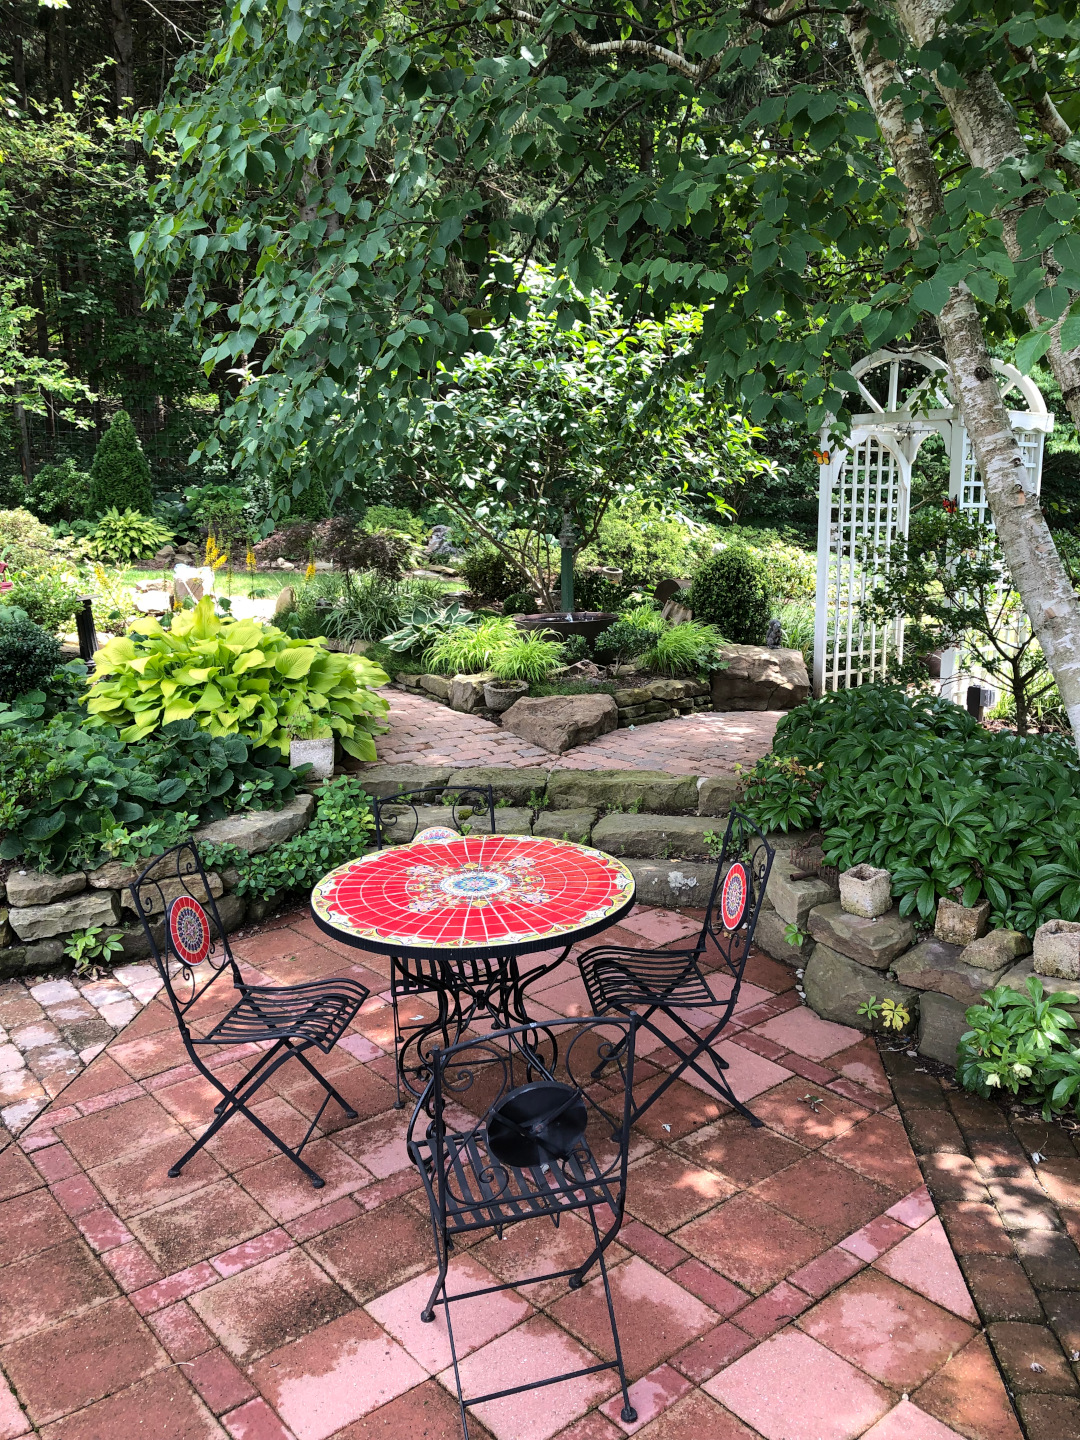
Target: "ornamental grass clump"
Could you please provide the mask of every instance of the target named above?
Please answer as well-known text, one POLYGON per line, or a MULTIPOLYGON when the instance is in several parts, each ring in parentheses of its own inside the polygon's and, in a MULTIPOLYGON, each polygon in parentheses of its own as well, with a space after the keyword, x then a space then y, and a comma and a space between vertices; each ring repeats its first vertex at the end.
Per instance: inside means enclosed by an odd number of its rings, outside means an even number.
POLYGON ((504 617, 493 617, 482 620, 478 624, 457 626, 436 638, 423 657, 423 666, 429 672, 446 675, 465 674, 477 674, 490 670, 499 656, 516 641, 520 633, 512 620, 504 617))
POLYGON ((533 683, 545 681, 564 660, 563 646, 555 638, 547 638, 552 632, 531 631, 527 632, 518 631, 516 636, 495 658, 491 666, 496 679, 503 682, 522 681, 533 683))
POLYGON ((176 613, 168 630, 154 619, 138 620, 127 635, 110 641, 95 656, 96 672, 85 703, 93 722, 116 725, 123 741, 138 741, 172 721, 190 718, 213 735, 239 734, 257 744, 274 746, 288 755, 290 721, 305 708, 326 724, 348 753, 361 760, 375 760, 374 735, 385 730, 380 721, 390 707, 374 688, 388 682, 384 672, 361 656, 329 652, 319 640, 295 639, 270 624, 217 617, 211 600, 205 597, 193 610, 176 613))

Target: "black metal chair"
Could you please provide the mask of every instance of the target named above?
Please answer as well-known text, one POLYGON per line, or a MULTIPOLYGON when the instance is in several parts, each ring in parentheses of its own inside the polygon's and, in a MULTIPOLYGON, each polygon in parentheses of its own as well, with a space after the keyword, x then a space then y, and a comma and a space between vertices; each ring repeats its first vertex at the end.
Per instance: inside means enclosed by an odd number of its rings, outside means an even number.
POLYGON ((598 1013, 637 1013, 642 1027, 654 1036, 675 1056, 676 1064, 633 1111, 633 1123, 689 1069, 757 1127, 761 1122, 735 1096, 724 1073, 729 1064, 714 1049, 735 1008, 774 856, 761 831, 745 816, 731 812, 702 929, 693 948, 655 950, 600 946, 579 955, 579 966, 592 1007, 598 1013), (719 1003, 714 1024, 703 1035, 688 1022, 683 1012, 717 1007, 719 1002, 709 987, 703 965, 707 956, 711 969, 731 979, 730 992, 719 1003), (674 1037, 665 1032, 654 1017, 663 1017, 681 1033, 674 1037), (711 941, 716 954, 708 954, 711 941))
POLYGON ((630 1424, 638 1418, 630 1402, 604 1252, 618 1234, 624 1213, 631 1117, 636 1016, 612 1016, 555 1020, 501 1030, 432 1052, 429 1082, 413 1113, 407 1149, 423 1180, 429 1204, 439 1270, 421 1320, 433 1322, 437 1306, 444 1306, 465 1440, 469 1436, 466 1407, 605 1370, 617 1369, 623 1396, 622 1419, 630 1424), (615 1359, 525 1384, 504 1386, 467 1398, 463 1395, 450 1306, 505 1290, 566 1278, 570 1289, 580 1289, 593 1266, 600 1270, 612 1332, 615 1359), (593 1242, 590 1252, 574 1267, 456 1294, 447 1292, 448 1265, 457 1240, 473 1231, 492 1229, 501 1237, 506 1227, 530 1219, 550 1219, 557 1227, 564 1214, 587 1211, 593 1242), (554 1062, 554 1032, 561 1032, 560 1061, 554 1062), (446 1108, 452 1105, 458 1127, 449 1122, 446 1108))
POLYGON ((387 811, 393 819, 403 818, 396 811, 412 811, 413 827, 407 841, 402 841, 395 836, 395 843, 409 843, 416 835, 419 828, 417 796, 432 796, 431 805, 439 804, 448 809, 448 828, 462 834, 466 833, 462 828, 480 808, 487 808, 490 833, 495 833, 495 808, 493 786, 464 786, 448 784, 417 787, 401 791, 395 796, 374 797, 375 847, 380 850, 387 842, 386 827, 387 811), (452 800, 446 798, 452 795, 457 797, 452 800))
MULTIPOLYGON (((391 956, 390 988, 395 1038, 395 1108, 404 1108, 401 1090, 402 1074, 411 1069, 419 1082, 414 1094, 422 1091, 427 1072, 423 1051, 426 1042, 435 1035, 448 1047, 463 1031, 461 997, 494 982, 491 974, 458 972, 439 955, 407 956, 391 956), (401 1002, 410 999, 432 1001, 437 1011, 436 1021, 402 1022, 401 1002), (406 1053, 411 1049, 415 1052, 415 1060, 411 1065, 406 1053)), ((413 825, 406 842, 395 833, 395 843, 411 843, 417 836, 420 822, 416 797, 427 796, 437 798, 448 811, 446 830, 464 834, 463 827, 480 808, 486 808, 490 834, 496 833, 494 794, 492 786, 456 786, 451 784, 418 787, 373 800, 376 848, 382 848, 387 841, 387 813, 395 820, 404 817, 398 812, 412 812, 413 825)))
POLYGON ((358 1115, 312 1064, 305 1053, 313 1048, 328 1055, 371 992, 353 978, 330 978, 288 986, 256 986, 245 982, 234 958, 196 846, 190 840, 163 854, 145 867, 129 889, 173 1010, 189 1060, 224 1097, 214 1108, 215 1117, 201 1136, 167 1172, 176 1178, 190 1159, 235 1115, 243 1114, 320 1189, 326 1183, 301 1157, 330 1099, 336 1100, 351 1120, 358 1115), (300 1143, 291 1149, 250 1107, 254 1095, 285 1062, 294 1057, 327 1093, 300 1143), (253 1044, 265 1047, 238 1084, 230 1089, 209 1065, 208 1057, 216 1047, 253 1044), (219 1014, 206 994, 226 971, 238 999, 201 1034, 196 1027, 201 1016, 219 1014))

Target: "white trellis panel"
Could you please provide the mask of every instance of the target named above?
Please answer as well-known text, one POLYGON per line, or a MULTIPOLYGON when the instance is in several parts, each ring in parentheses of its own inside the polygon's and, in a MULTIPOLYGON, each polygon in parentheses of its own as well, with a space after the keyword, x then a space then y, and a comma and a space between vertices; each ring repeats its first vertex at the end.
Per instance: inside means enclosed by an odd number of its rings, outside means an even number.
MULTIPOLYGON (((950 465, 949 493, 960 509, 993 523, 969 438, 948 393, 947 366, 929 351, 877 351, 851 368, 869 412, 853 416, 847 445, 822 458, 820 469, 814 680, 816 695, 886 677, 891 665, 902 659, 903 621, 882 627, 863 621, 860 608, 885 568, 893 541, 908 534, 911 470, 922 442, 933 432, 942 435, 950 465)), ((1034 382, 1010 365, 993 360, 1003 399, 1016 390, 1028 408, 1008 411, 1023 457, 1023 482, 1030 495, 1039 494, 1045 438, 1055 422, 1034 382)), ((963 704, 967 680, 985 680, 985 676, 959 674, 957 651, 942 656, 941 692, 963 704)), ((822 432, 822 449, 829 445, 827 429, 822 432)))
POLYGON ((861 611, 885 563, 895 536, 906 533, 910 471, 905 458, 886 437, 865 434, 855 446, 838 451, 826 467, 820 494, 819 528, 827 531, 828 545, 819 547, 815 641, 815 691, 848 687, 886 676, 891 653, 896 656, 902 645, 902 631, 893 623, 883 627, 863 618, 861 611))

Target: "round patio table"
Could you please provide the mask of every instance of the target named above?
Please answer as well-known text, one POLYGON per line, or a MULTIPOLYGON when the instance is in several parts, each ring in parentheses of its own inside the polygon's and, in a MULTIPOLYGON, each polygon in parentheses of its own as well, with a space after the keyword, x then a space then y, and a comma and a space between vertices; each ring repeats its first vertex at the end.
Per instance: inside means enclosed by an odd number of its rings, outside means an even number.
POLYGON ((453 1044, 479 1011, 505 1028, 530 1022, 524 990, 563 962, 572 946, 617 922, 634 904, 635 884, 628 867, 605 853, 573 842, 526 836, 490 835, 430 839, 421 834, 409 845, 377 851, 342 865, 321 879, 311 895, 311 912, 316 924, 336 940, 390 957, 399 1078, 414 1095, 425 1072, 425 1045, 437 1034, 444 1045, 453 1044), (438 1017, 422 1024, 401 1043, 396 1001, 406 995, 434 998, 438 1017), (557 959, 521 972, 518 957, 559 946, 557 959), (415 1053, 415 1063, 406 1065, 406 1052, 415 1053))

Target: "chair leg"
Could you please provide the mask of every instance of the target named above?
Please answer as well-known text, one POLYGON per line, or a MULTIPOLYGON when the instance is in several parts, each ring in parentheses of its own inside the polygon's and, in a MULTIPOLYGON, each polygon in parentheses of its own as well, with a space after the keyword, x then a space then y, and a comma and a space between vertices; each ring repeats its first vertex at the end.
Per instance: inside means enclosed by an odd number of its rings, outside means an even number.
POLYGON ((666 1048, 679 1057, 679 1062, 664 1080, 632 1114, 631 1123, 635 1122, 690 1068, 728 1104, 747 1119, 754 1128, 760 1128, 764 1123, 744 1104, 736 1098, 723 1072, 728 1068, 723 1058, 713 1053, 712 1047, 727 1024, 727 1016, 704 1038, 699 1037, 674 1011, 666 1011, 667 1015, 681 1028, 692 1042, 693 1048, 686 1054, 676 1048, 671 1039, 646 1021, 643 1027, 662 1041, 666 1048), (704 1070, 697 1062, 704 1054, 711 1062, 716 1072, 715 1078, 704 1070))
POLYGON ((307 1058, 303 1051, 290 1046, 293 1055, 325 1089, 331 1098, 335 1100, 344 1111, 348 1119, 356 1119, 358 1114, 307 1058))
POLYGON ((441 1292, 445 1292, 445 1286, 448 1269, 449 1249, 444 1237, 443 1242, 436 1241, 436 1246, 439 1256, 439 1272, 426 1306, 421 1313, 421 1320, 425 1323, 432 1323, 435 1318, 434 1305, 441 1292))
POLYGON ((629 1424, 635 1422, 638 1416, 630 1400, 623 1358, 604 1253, 604 1247, 613 1235, 609 1235, 601 1244, 595 1213, 590 1207, 589 1214, 598 1250, 598 1258, 612 1333, 615 1356, 623 1397, 623 1404, 621 1415, 623 1422, 629 1424))

